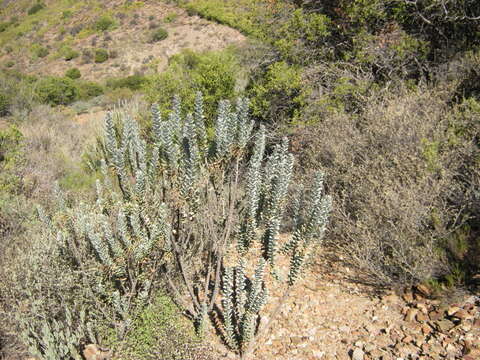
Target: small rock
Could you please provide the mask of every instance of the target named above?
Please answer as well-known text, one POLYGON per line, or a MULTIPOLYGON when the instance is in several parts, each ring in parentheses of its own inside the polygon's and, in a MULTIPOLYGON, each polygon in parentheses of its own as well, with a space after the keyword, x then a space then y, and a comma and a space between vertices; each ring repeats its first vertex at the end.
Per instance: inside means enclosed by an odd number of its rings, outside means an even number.
POLYGON ((408 321, 412 322, 415 318, 418 312, 418 309, 412 308, 411 308, 407 311, 406 315, 405 320, 408 321))
POLYGON ((369 343, 364 346, 364 350, 365 352, 370 353, 376 349, 376 348, 373 344, 369 343))
POLYGON ((448 344, 445 348, 448 354, 449 353, 455 353, 457 351, 454 345, 450 343, 451 344, 448 344))
POLYGON ((353 351, 351 356, 352 360, 364 360, 364 351, 359 348, 355 348, 353 351))
POLYGON ((461 309, 457 311, 453 314, 453 317, 457 318, 461 320, 472 320, 474 317, 466 311, 462 309, 461 309))
POLYGON ((405 302, 408 303, 412 303, 414 299, 413 300, 413 295, 411 291, 409 290, 405 291, 405 292, 402 297, 405 302))
POLYGON ((93 344, 89 344, 84 348, 83 353, 86 360, 107 360, 111 358, 112 354, 112 352, 99 348, 97 345, 93 344))
POLYGON ((420 284, 416 286, 416 290, 420 293, 426 297, 429 297, 431 294, 431 290, 428 286, 423 284, 420 284))
POLYGON ((360 340, 359 340, 355 342, 354 345, 355 346, 359 348, 363 348, 364 344, 364 342, 360 340))
POLYGON ((452 329, 455 326, 450 320, 444 319, 443 320, 439 320, 435 322, 436 325, 438 330, 445 333, 452 329))
POLYGON ((432 329, 428 324, 424 323, 423 325, 422 323, 421 329, 422 333, 427 336, 432 332, 432 329))
POLYGON ((407 344, 412 342, 413 340, 414 339, 410 336, 409 335, 405 336, 402 340, 402 342, 407 344))
POLYGON ((429 313, 429 316, 432 321, 436 321, 441 319, 443 316, 442 312, 438 310, 437 310, 429 313))
POLYGON ((423 312, 419 312, 416 316, 416 320, 419 322, 424 322, 428 320, 427 315, 426 316, 423 312))
POLYGON ((322 359, 324 357, 325 353, 324 351, 319 351, 317 350, 312 352, 312 356, 316 359, 322 359))
POLYGON ((424 303, 417 303, 416 307, 424 314, 427 315, 428 313, 428 306, 424 303))
POLYGON ((480 328, 480 319, 475 319, 475 321, 473 323, 473 327, 478 328, 480 328))
POLYGON ((460 310, 460 308, 456 306, 452 306, 448 308, 447 311, 448 316, 452 316, 453 315, 460 310))

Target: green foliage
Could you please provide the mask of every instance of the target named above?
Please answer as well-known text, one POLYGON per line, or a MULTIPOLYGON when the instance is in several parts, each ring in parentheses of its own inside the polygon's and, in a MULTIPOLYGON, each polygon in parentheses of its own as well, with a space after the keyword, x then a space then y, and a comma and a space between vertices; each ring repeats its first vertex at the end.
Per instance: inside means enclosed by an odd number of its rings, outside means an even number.
POLYGON ((12 22, 1 22, 0 25, 0 33, 4 32, 5 31, 10 27, 11 23, 12 22))
POLYGON ((148 84, 145 85, 145 92, 149 101, 153 102, 157 102, 164 108, 168 108, 171 104, 170 100, 176 93, 184 100, 188 109, 192 109, 196 92, 200 91, 204 94, 205 104, 205 111, 208 116, 212 116, 215 112, 216 104, 221 98, 233 98, 236 94, 236 84, 239 74, 239 66, 236 58, 231 51, 215 52, 195 53, 191 51, 185 51, 177 55, 173 56, 170 60, 168 68, 163 72, 150 78, 148 84))
POLYGON ((178 17, 178 13, 174 12, 172 12, 168 14, 162 20, 166 23, 170 23, 175 22, 178 17))
MULTIPOLYGON (((24 159, 24 138, 21 132, 13 124, 4 129, 0 129, 0 194, 9 193, 14 193, 18 191, 21 185, 21 177, 19 171, 18 171, 24 159)), ((0 229, 0 233, 2 233, 4 229, 0 229)), ((0 228, 1 226, 1 220, 0 222, 0 228)))
POLYGON ((168 31, 163 28, 157 28, 150 36, 150 42, 152 42, 152 43, 161 41, 167 38, 168 36, 168 31))
POLYGON ((276 62, 269 66, 264 76, 257 81, 250 84, 248 91, 252 98, 252 113, 256 116, 267 121, 278 121, 293 120, 299 117, 305 104, 308 93, 308 89, 306 89, 302 80, 302 71, 300 67, 288 65, 286 62, 276 62))
POLYGON ((69 10, 66 10, 62 12, 62 19, 67 19, 69 18, 73 15, 73 11, 69 10))
POLYGON ((71 103, 78 99, 78 89, 74 81, 70 78, 66 78, 46 77, 46 78, 39 80, 36 87, 36 92, 41 102, 46 104, 55 105, 66 105, 71 103))
POLYGON ((202 17, 237 29, 246 34, 261 38, 268 37, 266 30, 265 22, 273 20, 277 14, 272 9, 268 9, 260 2, 256 2, 252 0, 242 0, 235 2, 230 2, 218 0, 199 0, 186 3, 185 7, 189 15, 198 15, 202 17), (266 20, 264 22, 258 21, 261 19, 266 20))
POLYGON ((65 46, 61 48, 59 52, 62 57, 67 61, 68 61, 72 60, 76 58, 80 55, 78 51, 75 50, 68 46, 65 46))
POLYGON ((36 51, 36 55, 40 58, 44 58, 45 57, 49 54, 49 50, 47 48, 43 47, 39 47, 36 51))
POLYGON ((78 98, 82 100, 85 100, 99 96, 103 94, 104 94, 104 88, 99 84, 95 82, 89 81, 81 81, 77 83, 78 91, 78 98))
POLYGON ((104 15, 97 19, 94 25, 94 30, 102 32, 106 31, 111 30, 116 26, 116 24, 115 20, 111 17, 107 15, 104 15))
POLYGON ((106 62, 109 58, 109 54, 107 50, 105 49, 97 49, 95 50, 94 59, 95 63, 101 63, 106 62))
POLYGON ((7 68, 10 68, 14 66, 15 64, 16 63, 12 60, 10 60, 6 62, 5 65, 7 68))
POLYGON ((128 334, 125 340, 124 348, 121 352, 121 357, 134 359, 145 360, 151 359, 153 354, 159 358, 163 359, 182 360, 193 360, 193 353, 192 349, 196 342, 192 327, 182 319, 182 314, 169 297, 165 295, 157 295, 149 305, 137 316, 132 325, 132 329, 128 334))
POLYGON ((81 77, 81 73, 79 69, 77 68, 71 68, 67 70, 65 74, 65 77, 67 77, 71 79, 78 79, 81 77))
POLYGON ((45 4, 41 3, 42 2, 37 2, 37 3, 30 7, 27 12, 29 16, 30 15, 33 15, 37 13, 43 9, 45 8, 45 4))
POLYGON ((121 78, 108 79, 106 83, 107 87, 114 89, 123 88, 127 88, 133 91, 140 90, 148 80, 145 76, 139 75, 132 75, 127 77, 121 78))
POLYGON ((285 59, 289 59, 297 63, 310 63, 314 58, 324 54, 324 49, 328 49, 327 42, 331 33, 332 22, 326 15, 315 13, 307 13, 300 9, 296 9, 287 20, 272 37, 279 39, 274 41, 274 45, 280 52, 285 59))

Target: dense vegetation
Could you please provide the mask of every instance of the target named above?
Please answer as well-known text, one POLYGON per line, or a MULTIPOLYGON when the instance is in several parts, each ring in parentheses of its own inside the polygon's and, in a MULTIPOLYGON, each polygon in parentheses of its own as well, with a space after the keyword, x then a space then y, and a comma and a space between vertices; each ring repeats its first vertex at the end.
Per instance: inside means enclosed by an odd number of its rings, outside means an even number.
MULTIPOLYGON (((357 270, 355 278, 380 288, 426 282, 438 291, 450 287, 469 287, 480 270, 479 126, 480 122, 480 5, 478 1, 336 0, 325 2, 305 0, 178 0, 173 3, 196 15, 236 28, 248 37, 243 44, 220 51, 184 51, 172 56, 161 73, 140 68, 126 76, 93 82, 71 62, 110 64, 116 54, 101 44, 80 48, 70 39, 61 43, 55 54, 36 39, 31 51, 33 58, 67 60, 70 68, 61 76, 21 74, 14 60, 4 61, 0 76, 0 332, 0 349, 25 349, 43 359, 77 358, 80 343, 92 342, 116 347, 123 355, 141 359, 151 356, 185 359, 195 355, 196 344, 208 317, 218 316, 217 331, 231 350, 244 356, 253 350, 258 328, 252 325, 267 300, 267 275, 287 289, 293 285, 308 254, 315 254, 324 229, 330 197, 323 197, 323 183, 334 204, 322 248, 357 270), (119 101, 124 105, 107 117, 105 135, 96 140, 97 131, 71 121, 71 114, 83 114, 93 108, 112 109, 119 101), (278 254, 290 260, 285 279, 274 260, 278 254), (300 194, 292 184, 305 185, 307 206, 299 206, 300 194), (276 242, 279 231, 295 235, 285 244, 276 242), (187 311, 194 326, 179 320, 180 309, 187 311), (238 261, 247 252, 254 263, 238 261), (298 159, 292 164, 289 151, 298 159), (320 170, 326 178, 314 176, 320 170)), ((26 5, 22 17, 5 17, 0 24, 0 41, 9 60, 14 39, 39 31, 34 22, 56 13, 63 20, 75 17, 75 4, 65 1, 26 5)), ((128 21, 138 23, 135 11, 143 2, 127 2, 112 11, 95 13, 84 28, 69 29, 71 38, 100 34, 105 37, 128 21)), ((166 25, 177 20, 174 13, 145 33, 145 43, 154 44, 170 37, 166 25)))

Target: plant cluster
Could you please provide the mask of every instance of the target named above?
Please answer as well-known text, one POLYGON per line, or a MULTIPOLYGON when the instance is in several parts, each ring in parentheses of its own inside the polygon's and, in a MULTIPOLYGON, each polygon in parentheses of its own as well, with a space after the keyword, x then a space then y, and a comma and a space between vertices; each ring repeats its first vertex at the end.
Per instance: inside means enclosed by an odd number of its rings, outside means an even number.
POLYGON ((227 101, 220 102, 212 138, 207 134, 202 95, 197 93, 193 114, 184 115, 178 97, 168 118, 163 120, 157 106, 153 105, 151 133, 144 137, 135 119, 136 109, 123 108, 107 115, 102 146, 101 177, 96 184, 96 200, 91 202, 70 201, 57 189, 57 210, 49 216, 39 209, 40 217, 45 225, 44 237, 54 254, 58 254, 59 266, 83 284, 87 284, 96 312, 87 305, 74 319, 70 315, 76 304, 66 302, 65 316, 46 323, 41 327, 25 327, 24 334, 37 356, 47 359, 66 354, 75 358, 73 343, 96 335, 89 332, 92 320, 104 316, 113 316, 116 334, 121 338, 127 333, 136 314, 142 309, 165 279, 194 324, 198 333, 202 333, 209 318, 217 316, 225 320, 217 325, 225 342, 233 350, 245 356, 255 349, 258 336, 269 329, 279 310, 272 312, 270 324, 258 330, 256 324, 267 299, 270 285, 266 281, 267 272, 285 286, 284 301, 310 260, 322 239, 331 205, 331 197, 323 195, 323 173, 318 173, 310 191, 297 190, 292 193, 293 156, 289 153, 286 139, 274 147, 270 156, 265 154, 266 136, 264 127, 254 132, 254 122, 248 117, 248 100, 240 98, 234 107, 227 101), (294 196, 293 235, 285 241, 279 240, 290 197, 294 196), (282 256, 290 260, 286 270, 276 262, 282 256), (73 328, 79 330, 74 334, 66 332, 73 328), (190 301, 182 302, 185 292, 190 301), (253 135, 254 143, 251 151, 250 144, 253 135))
POLYGON ((163 28, 159 28, 155 29, 150 36, 150 42, 154 43, 157 42, 164 40, 168 37, 168 31, 163 28))
POLYGON ((64 76, 74 80, 77 79, 78 79, 81 77, 81 73, 79 69, 77 68, 71 68, 67 70, 64 76))
POLYGON ((102 63, 106 62, 109 58, 109 54, 107 50, 105 49, 96 49, 94 55, 94 59, 95 63, 102 63))

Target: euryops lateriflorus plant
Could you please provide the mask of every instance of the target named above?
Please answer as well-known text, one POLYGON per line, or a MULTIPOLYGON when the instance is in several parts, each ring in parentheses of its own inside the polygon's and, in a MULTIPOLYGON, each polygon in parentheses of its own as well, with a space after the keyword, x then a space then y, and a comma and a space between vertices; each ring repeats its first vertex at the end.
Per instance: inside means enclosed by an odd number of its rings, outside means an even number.
MULTIPOLYGON (((313 251, 321 243, 331 205, 331 197, 323 195, 323 174, 319 172, 308 190, 295 189, 291 181, 294 161, 285 138, 266 155, 266 130, 262 125, 257 129, 249 117, 247 100, 240 98, 234 107, 228 100, 220 102, 216 119, 207 122, 204 117, 202 95, 197 93, 193 114, 183 114, 179 100, 175 99, 169 117, 163 119, 157 106, 153 105, 151 133, 142 132, 134 118, 135 112, 125 108, 106 115, 103 145, 102 178, 97 181, 97 201, 69 206, 60 197, 58 213, 47 221, 53 225, 55 233, 75 267, 85 266, 84 258, 95 258, 95 265, 105 280, 102 290, 127 328, 135 308, 147 301, 158 283, 167 281, 176 299, 194 323, 198 333, 202 333, 210 318, 227 345, 243 358, 253 351, 259 335, 270 327, 271 323, 257 326, 261 310, 268 301, 268 287, 264 277, 269 271, 274 280, 285 283, 285 298, 305 268, 313 251), (294 227, 292 235, 283 241, 278 238, 286 221, 294 227), (289 269, 279 269, 277 258, 289 258, 289 269)), ((270 314, 271 322, 276 314, 270 314)))

